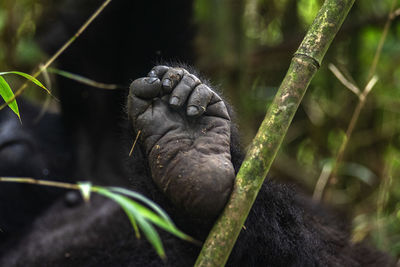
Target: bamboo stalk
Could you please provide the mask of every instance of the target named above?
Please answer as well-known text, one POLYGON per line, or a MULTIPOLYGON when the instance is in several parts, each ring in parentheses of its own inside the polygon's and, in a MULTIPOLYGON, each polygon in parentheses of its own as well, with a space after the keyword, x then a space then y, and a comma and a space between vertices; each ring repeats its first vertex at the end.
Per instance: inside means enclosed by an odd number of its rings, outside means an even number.
POLYGON ((353 4, 355 0, 326 0, 294 56, 288 71, 266 115, 238 173, 233 191, 223 213, 217 221, 210 233, 196 262, 195 266, 223 266, 226 262, 245 221, 272 163, 305 92, 312 78, 319 67, 326 52, 353 4))

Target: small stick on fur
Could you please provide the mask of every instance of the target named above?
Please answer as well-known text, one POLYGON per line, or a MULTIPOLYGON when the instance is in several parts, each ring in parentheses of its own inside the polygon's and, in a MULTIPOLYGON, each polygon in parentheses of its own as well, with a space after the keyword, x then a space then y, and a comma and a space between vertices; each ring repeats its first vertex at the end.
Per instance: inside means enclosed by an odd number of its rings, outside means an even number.
POLYGON ((131 149, 129 153, 129 157, 132 155, 134 148, 140 135, 141 131, 139 129, 135 139, 131 149))

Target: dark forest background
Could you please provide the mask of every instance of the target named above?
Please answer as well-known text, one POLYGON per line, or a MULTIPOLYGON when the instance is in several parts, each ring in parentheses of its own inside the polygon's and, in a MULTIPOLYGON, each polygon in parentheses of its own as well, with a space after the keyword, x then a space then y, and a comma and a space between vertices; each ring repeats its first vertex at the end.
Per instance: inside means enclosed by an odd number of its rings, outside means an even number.
MULTIPOLYGON (((217 86, 221 88, 236 110, 244 145, 248 144, 254 135, 288 67, 292 57, 323 1, 319 0, 237 0, 233 1, 211 0, 195 0, 194 5, 193 22, 195 33, 193 44, 196 56, 195 66, 217 86)), ((349 216, 352 223, 354 241, 367 239, 378 247, 399 257, 400 252, 400 21, 399 12, 395 12, 375 73, 379 79, 369 95, 345 151, 342 163, 337 176, 328 184, 322 201, 349 216)), ((313 80, 294 119, 271 171, 273 179, 293 183, 305 193, 312 195, 316 184, 323 170, 327 170, 336 157, 358 100, 357 96, 343 85, 328 68, 329 64, 334 64, 348 80, 363 89, 370 77, 369 73, 393 0, 363 0, 356 2, 337 37, 332 44, 319 71, 313 80)), ((40 49, 35 40, 43 14, 53 7, 50 0, 1 0, 0 5, 0 71, 17 70, 29 73, 41 62, 50 57, 40 49)), ((23 96, 43 104, 46 100, 46 94, 33 86, 23 96)), ((53 101, 49 107, 49 112, 57 112, 58 104, 53 101)), ((17 88, 21 80, 9 78, 13 88, 17 88)), ((395 9, 400 7, 399 0, 395 9)), ((51 85, 56 90, 57 84, 51 85)))

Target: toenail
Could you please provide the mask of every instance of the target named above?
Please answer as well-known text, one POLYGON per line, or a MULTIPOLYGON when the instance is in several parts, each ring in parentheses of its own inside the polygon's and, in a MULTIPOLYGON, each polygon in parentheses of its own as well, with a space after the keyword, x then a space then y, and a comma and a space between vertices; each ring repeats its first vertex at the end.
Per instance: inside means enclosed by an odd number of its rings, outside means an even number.
POLYGON ((171 80, 169 79, 165 79, 163 82, 163 86, 169 88, 171 87, 171 80))
POLYGON ((199 114, 199 110, 198 107, 194 106, 189 106, 187 109, 187 115, 191 116, 195 116, 199 114))
POLYGON ((169 105, 178 106, 180 101, 178 97, 175 96, 171 98, 169 102, 171 104, 169 105))
POLYGON ((153 70, 151 70, 148 74, 149 77, 157 77, 156 72, 153 70))
POLYGON ((147 83, 152 84, 158 80, 159 79, 155 77, 151 77, 146 79, 147 83))

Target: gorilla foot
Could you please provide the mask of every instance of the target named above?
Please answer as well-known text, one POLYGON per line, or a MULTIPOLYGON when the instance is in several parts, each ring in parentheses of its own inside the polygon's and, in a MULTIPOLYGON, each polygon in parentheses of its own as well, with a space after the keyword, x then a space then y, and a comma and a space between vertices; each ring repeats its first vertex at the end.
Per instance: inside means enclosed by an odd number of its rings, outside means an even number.
POLYGON ((231 192, 235 175, 230 152, 230 133, 231 121, 225 104, 219 96, 195 76, 182 68, 175 68, 164 66, 157 66, 152 69, 147 77, 138 79, 131 83, 128 101, 128 114, 136 132, 141 131, 141 142, 146 152, 154 181, 174 204, 189 214, 198 218, 206 218, 213 219, 221 212, 231 192))

